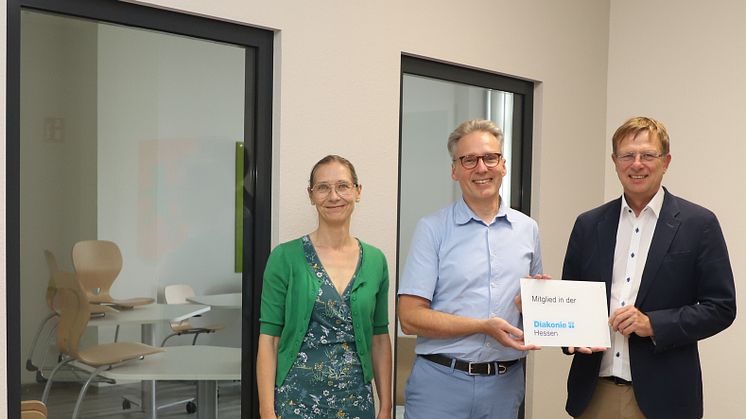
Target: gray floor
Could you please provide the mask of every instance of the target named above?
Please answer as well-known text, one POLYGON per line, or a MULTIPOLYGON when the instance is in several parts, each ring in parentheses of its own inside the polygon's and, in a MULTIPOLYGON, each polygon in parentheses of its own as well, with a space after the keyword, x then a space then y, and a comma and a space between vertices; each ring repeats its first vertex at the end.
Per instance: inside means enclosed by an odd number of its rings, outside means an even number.
MULTIPOLYGON (((139 394, 140 384, 111 385, 96 387, 90 387, 82 403, 80 417, 105 417, 113 419, 136 418, 142 418, 146 416, 134 406, 129 410, 122 410, 122 396, 130 396, 135 397, 139 394)), ((54 419, 70 418, 73 410, 75 401, 81 388, 81 384, 75 383, 55 382, 52 388, 48 402, 49 418, 54 419)), ((219 418, 224 419, 239 419, 241 415, 240 383, 221 383, 219 387, 219 418)), ((174 400, 181 400, 196 394, 196 384, 188 382, 157 382, 157 396, 159 403, 167 403, 174 400)), ((196 419, 196 414, 186 414, 185 404, 159 410, 158 417, 174 419, 178 418, 191 419, 196 419)), ((43 391, 43 384, 29 384, 22 386, 21 400, 40 399, 43 391)))

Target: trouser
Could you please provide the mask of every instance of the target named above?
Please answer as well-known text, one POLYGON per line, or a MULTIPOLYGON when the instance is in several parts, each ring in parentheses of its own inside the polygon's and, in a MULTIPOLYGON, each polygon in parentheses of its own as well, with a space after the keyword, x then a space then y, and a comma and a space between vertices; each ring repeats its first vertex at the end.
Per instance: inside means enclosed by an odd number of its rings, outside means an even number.
POLYGON ((418 356, 415 361, 405 389, 405 419, 432 419, 437 418, 460 419, 516 419, 519 408, 523 400, 525 391, 525 383, 522 363, 518 362, 508 368, 504 374, 497 374, 490 376, 469 375, 468 373, 435 363, 418 356))
POLYGON ((632 385, 619 385, 600 377, 590 403, 577 419, 646 419, 637 404, 632 385))

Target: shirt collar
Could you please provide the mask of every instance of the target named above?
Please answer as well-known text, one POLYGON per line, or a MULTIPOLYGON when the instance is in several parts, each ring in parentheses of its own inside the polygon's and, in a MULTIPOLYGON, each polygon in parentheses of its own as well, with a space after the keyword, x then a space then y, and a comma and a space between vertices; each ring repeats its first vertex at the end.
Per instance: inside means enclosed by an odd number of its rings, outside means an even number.
MULTIPOLYGON (((472 220, 483 223, 481 219, 475 215, 473 211, 468 207, 462 195, 456 202, 454 213, 454 220, 459 225, 463 225, 472 220)), ((504 218, 507 222, 511 222, 510 216, 507 210, 508 208, 505 200, 500 197, 500 206, 494 220, 488 224, 489 226, 501 218, 504 218)))
MULTIPOLYGON (((663 202, 665 193, 662 187, 661 187, 645 207, 643 210, 644 211, 649 208, 652 212, 653 215, 657 218, 659 217, 663 202)), ((631 209, 626 200, 623 193, 622 195, 622 204, 621 209, 622 215, 626 211, 631 209)))

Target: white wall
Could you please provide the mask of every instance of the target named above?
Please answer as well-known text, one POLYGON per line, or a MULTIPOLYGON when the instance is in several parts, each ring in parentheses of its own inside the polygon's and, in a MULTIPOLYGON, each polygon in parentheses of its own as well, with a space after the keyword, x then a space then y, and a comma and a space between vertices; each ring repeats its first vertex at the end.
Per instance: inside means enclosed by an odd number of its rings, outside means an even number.
MULTIPOLYGON (((666 124, 671 138, 672 161, 663 183, 672 193, 708 207, 718 215, 727 242, 738 289, 743 290, 746 261, 741 255, 746 251, 746 199, 742 193, 746 170, 743 160, 746 150, 741 122, 746 114, 746 79, 746 28, 742 23, 746 10, 746 3, 735 0, 698 1, 627 0, 612 2, 608 83, 608 108, 606 138, 627 118, 639 114, 658 118, 666 124)), ((746 364, 739 360, 742 344, 746 339, 746 325, 738 319, 727 331, 700 343, 705 395, 705 418, 733 418, 743 416, 743 389, 746 385, 746 364)), ((605 198, 618 196, 620 189, 610 158, 606 158, 605 198)), ((612 153, 610 143, 606 141, 606 157, 612 153)), ((739 311, 745 308, 740 294, 739 311)))
MULTIPOLYGON (((546 271, 558 276, 569 230, 577 213, 601 202, 604 194, 604 164, 599 157, 605 155, 606 113, 606 80, 609 1, 587 0, 518 2, 506 0, 427 1, 423 0, 354 2, 339 0, 308 2, 153 0, 154 5, 278 30, 276 38, 273 205, 273 244, 313 230, 315 217, 304 190, 311 165, 323 155, 336 152, 354 161, 365 189, 353 223, 354 234, 382 249, 389 259, 392 274, 396 272, 396 218, 400 56, 404 52, 539 81, 535 103, 533 213, 541 227, 546 271)), ((545 349, 530 362, 529 418, 562 418, 566 359, 555 350, 545 349)))

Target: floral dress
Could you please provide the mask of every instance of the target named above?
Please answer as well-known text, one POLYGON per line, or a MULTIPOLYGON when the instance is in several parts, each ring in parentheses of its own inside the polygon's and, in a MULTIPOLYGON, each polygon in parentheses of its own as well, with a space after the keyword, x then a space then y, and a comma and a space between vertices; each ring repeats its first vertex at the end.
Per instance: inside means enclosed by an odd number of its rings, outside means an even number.
POLYGON ((275 408, 277 415, 283 419, 298 418, 302 419, 327 418, 374 419, 374 409, 371 384, 364 381, 362 368, 356 349, 349 300, 351 291, 362 262, 363 254, 361 245, 358 265, 355 273, 341 296, 337 291, 323 267, 308 235, 302 238, 306 260, 321 284, 313 309, 308 329, 297 358, 282 385, 275 389, 275 408))

